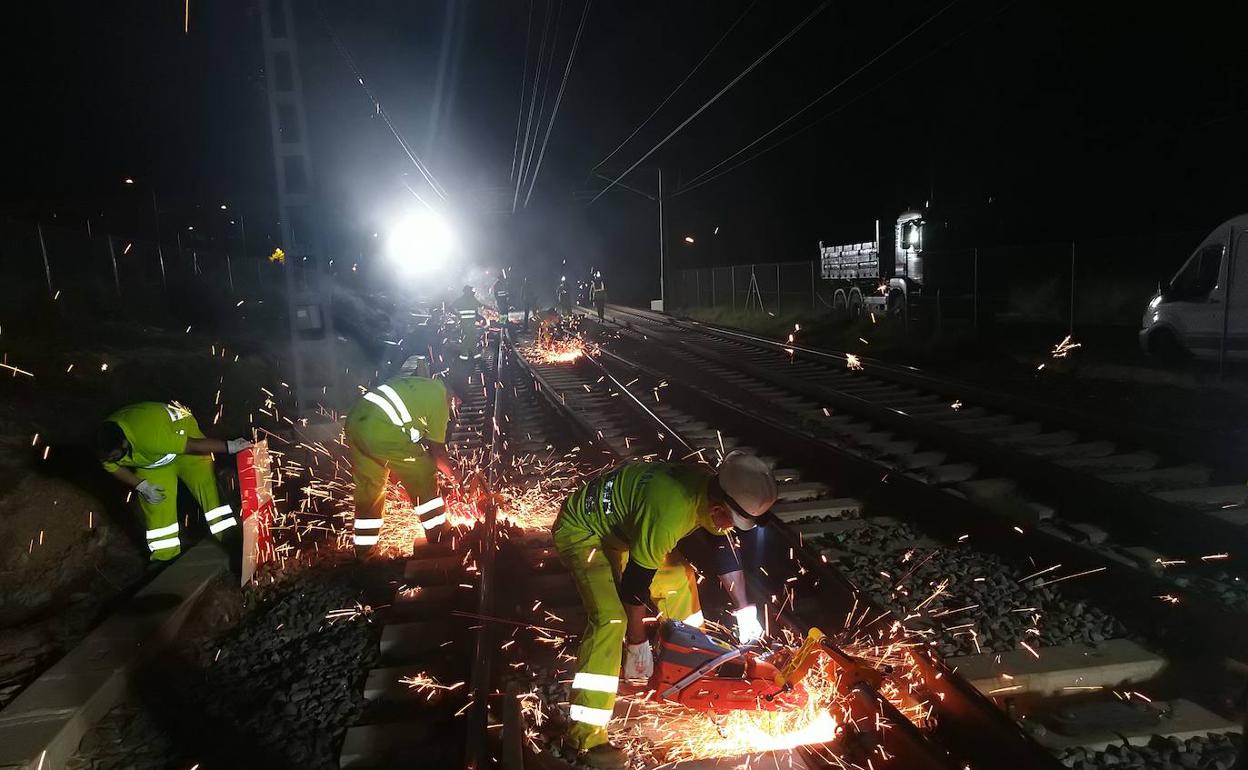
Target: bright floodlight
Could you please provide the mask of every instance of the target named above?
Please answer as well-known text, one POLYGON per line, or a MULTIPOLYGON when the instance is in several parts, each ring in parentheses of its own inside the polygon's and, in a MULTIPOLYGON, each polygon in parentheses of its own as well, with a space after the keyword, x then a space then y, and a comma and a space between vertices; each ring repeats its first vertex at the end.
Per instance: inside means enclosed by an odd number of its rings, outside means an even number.
POLYGON ((388 258, 403 271, 425 273, 434 271, 446 264, 454 244, 454 236, 447 222, 435 212, 424 211, 405 217, 393 226, 387 234, 386 249, 388 258))

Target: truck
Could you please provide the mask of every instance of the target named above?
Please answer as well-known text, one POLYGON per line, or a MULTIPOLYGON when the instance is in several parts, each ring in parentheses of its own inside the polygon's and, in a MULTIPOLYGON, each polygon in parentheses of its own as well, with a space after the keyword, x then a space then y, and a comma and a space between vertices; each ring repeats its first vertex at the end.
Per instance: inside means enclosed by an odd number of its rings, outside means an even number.
POLYGON ((1159 285, 1158 289, 1149 299, 1143 315, 1139 341, 1144 352, 1161 359, 1174 360, 1190 356, 1201 359, 1248 358, 1248 242, 1248 214, 1241 214, 1221 224, 1206 236, 1174 275, 1159 285))
POLYGON ((881 238, 880 221, 876 220, 874 241, 831 246, 819 241, 821 278, 830 284, 833 314, 855 322, 869 312, 877 317, 888 316, 906 324, 920 307, 923 290, 923 258, 926 220, 923 212, 908 209, 895 220, 891 231, 881 238))

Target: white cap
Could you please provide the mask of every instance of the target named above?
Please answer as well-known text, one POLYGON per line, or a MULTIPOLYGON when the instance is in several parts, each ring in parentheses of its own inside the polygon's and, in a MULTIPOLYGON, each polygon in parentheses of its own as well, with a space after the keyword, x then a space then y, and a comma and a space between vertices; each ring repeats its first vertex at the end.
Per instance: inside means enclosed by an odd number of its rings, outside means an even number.
POLYGON ((720 489, 730 498, 729 505, 736 528, 748 530, 756 525, 754 519, 766 513, 777 499, 777 484, 769 467, 757 456, 735 449, 725 456, 718 470, 717 478, 720 489))

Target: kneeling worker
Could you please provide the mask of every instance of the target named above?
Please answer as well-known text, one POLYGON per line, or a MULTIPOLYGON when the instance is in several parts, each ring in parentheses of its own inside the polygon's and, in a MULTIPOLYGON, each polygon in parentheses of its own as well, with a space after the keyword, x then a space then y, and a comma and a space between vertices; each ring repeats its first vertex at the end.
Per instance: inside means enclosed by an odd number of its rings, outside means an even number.
POLYGON ((236 454, 252 444, 243 437, 226 441, 206 438, 189 410, 177 403, 141 402, 115 411, 97 430, 96 443, 97 456, 106 471, 137 492, 146 521, 147 543, 152 561, 168 561, 180 553, 179 525, 177 507, 177 484, 181 481, 200 505, 210 532, 219 540, 240 522, 230 506, 222 504, 211 457, 213 453, 236 454))
POLYGON ((437 534, 434 530, 447 520, 446 506, 437 489, 436 472, 441 471, 454 485, 459 481, 444 449, 451 408, 451 396, 442 380, 418 376, 399 376, 391 379, 364 394, 347 415, 345 430, 353 464, 355 513, 353 537, 357 555, 365 556, 378 541, 384 518, 386 486, 391 472, 402 482, 427 537, 437 534))
MULTIPOLYGON (((655 665, 644 625, 647 601, 653 600, 664 617, 702 625, 694 571, 675 550, 678 541, 700 529, 723 536, 733 528, 751 530, 776 500, 777 486, 770 469, 755 456, 736 451, 727 454, 716 473, 701 465, 631 462, 597 476, 566 499, 553 527, 553 539, 561 559, 573 575, 589 620, 582 638, 571 695, 571 722, 566 739, 588 765, 598 768, 624 768, 626 755, 608 742, 606 726, 611 718, 621 672, 621 645, 625 645, 623 675, 627 679, 649 678, 655 665)), ((747 601, 742 571, 719 576, 735 602, 740 641, 749 641, 763 634, 756 609, 747 601)))

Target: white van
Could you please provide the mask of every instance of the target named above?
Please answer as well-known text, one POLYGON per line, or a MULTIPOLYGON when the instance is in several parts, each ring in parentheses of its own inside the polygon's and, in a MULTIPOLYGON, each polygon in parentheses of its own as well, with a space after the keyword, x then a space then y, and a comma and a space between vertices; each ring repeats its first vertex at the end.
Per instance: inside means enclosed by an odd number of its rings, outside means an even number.
POLYGON ((1151 355, 1171 359, 1189 355, 1199 358, 1218 359, 1224 348, 1227 358, 1248 358, 1248 238, 1248 213, 1225 222, 1208 235, 1174 276, 1151 297, 1144 314, 1139 338, 1142 348, 1151 355), (1230 299, 1227 303, 1228 285, 1230 299))

